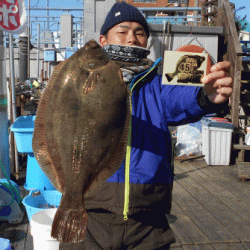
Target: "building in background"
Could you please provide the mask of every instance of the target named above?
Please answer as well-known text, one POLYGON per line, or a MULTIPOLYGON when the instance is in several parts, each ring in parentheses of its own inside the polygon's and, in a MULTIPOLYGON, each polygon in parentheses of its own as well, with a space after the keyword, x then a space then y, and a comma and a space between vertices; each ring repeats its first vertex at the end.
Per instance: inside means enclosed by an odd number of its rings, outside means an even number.
POLYGON ((115 0, 102 0, 104 1, 96 0, 85 0, 84 3, 84 39, 86 42, 92 39, 99 41, 100 31, 102 24, 103 24, 107 14, 111 8, 117 1, 115 0))
MULTIPOLYGON (((126 2, 137 7, 174 7, 183 7, 185 6, 194 7, 195 3, 195 0, 127 0, 124 2, 126 2)), ((197 3, 200 1, 196 1, 197 3)), ((118 2, 123 2, 121 1, 120 1, 118 2)))
MULTIPOLYGON (((183 7, 202 7, 198 0, 126 0, 125 2, 139 8, 144 15, 147 19, 148 23, 154 22, 155 23, 163 23, 165 17, 177 17, 170 19, 177 24, 183 24, 183 21, 195 24, 201 22, 201 11, 197 12, 193 11, 186 11, 183 7), (155 11, 154 8, 159 8, 155 11)), ((99 41, 100 30, 103 23, 107 14, 112 6, 117 2, 123 2, 120 0, 101 0, 86 0, 84 3, 84 25, 85 23, 84 37, 85 41, 92 39, 99 41)))
MULTIPOLYGON (((201 7, 201 2, 198 0, 126 0, 125 2, 139 8, 143 8, 166 7, 170 8, 183 7, 201 7)), ((174 11, 170 10, 172 11, 151 11, 146 13, 147 16, 154 16, 152 15, 163 16, 165 15, 170 16, 187 16, 187 15, 191 16, 195 14, 194 11, 190 11, 186 12, 187 11, 179 10, 174 11)), ((121 2, 123 1, 118 1, 121 2)))

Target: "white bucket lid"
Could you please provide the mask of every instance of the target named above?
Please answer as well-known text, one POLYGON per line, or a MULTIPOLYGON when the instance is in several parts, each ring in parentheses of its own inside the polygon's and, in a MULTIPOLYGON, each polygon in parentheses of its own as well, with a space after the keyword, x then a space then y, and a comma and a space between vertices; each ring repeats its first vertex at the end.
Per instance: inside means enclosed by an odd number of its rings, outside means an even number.
POLYGON ((42 211, 36 212, 38 213, 33 214, 30 223, 31 229, 31 233, 33 236, 38 234, 41 235, 43 234, 44 236, 49 237, 50 237, 51 230, 54 217, 57 210, 57 208, 54 208, 50 209, 46 209, 42 211))
POLYGON ((246 128, 246 132, 249 133, 250 133, 250 126, 247 126, 246 128))

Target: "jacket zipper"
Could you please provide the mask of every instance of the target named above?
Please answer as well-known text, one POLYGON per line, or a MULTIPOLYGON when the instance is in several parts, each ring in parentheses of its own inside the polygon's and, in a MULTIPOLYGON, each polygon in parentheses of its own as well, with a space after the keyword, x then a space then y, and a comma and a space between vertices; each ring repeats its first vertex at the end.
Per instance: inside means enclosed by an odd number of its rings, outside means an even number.
POLYGON ((135 83, 132 87, 130 91, 130 101, 129 99, 130 105, 130 110, 131 114, 129 126, 129 133, 127 147, 126 151, 125 164, 125 183, 124 202, 124 207, 123 214, 125 222, 127 220, 128 220, 129 205, 130 185, 130 163, 131 155, 132 135, 132 93, 136 85, 144 78, 155 69, 157 65, 161 60, 161 58, 157 60, 152 68, 138 80, 135 83))

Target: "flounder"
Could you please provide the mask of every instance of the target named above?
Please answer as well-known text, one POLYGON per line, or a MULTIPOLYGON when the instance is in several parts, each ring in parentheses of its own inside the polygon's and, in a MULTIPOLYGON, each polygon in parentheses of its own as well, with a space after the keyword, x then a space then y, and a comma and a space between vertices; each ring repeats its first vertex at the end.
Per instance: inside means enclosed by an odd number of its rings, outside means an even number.
POLYGON ((170 83, 177 74, 178 79, 177 82, 200 82, 200 78, 204 75, 204 71, 198 70, 202 64, 205 60, 205 57, 200 56, 196 55, 184 55, 177 61, 175 72, 165 74, 165 75, 167 79, 170 83))
POLYGON ((84 203, 84 197, 86 197, 117 171, 125 157, 128 135, 130 115, 129 100, 129 91, 123 79, 119 66, 108 58, 104 51, 94 40, 90 40, 86 45, 56 67, 40 99, 36 118, 33 139, 33 150, 40 167, 48 177, 56 189, 62 193, 61 201, 53 222, 51 236, 63 242, 83 242, 87 224, 84 203))

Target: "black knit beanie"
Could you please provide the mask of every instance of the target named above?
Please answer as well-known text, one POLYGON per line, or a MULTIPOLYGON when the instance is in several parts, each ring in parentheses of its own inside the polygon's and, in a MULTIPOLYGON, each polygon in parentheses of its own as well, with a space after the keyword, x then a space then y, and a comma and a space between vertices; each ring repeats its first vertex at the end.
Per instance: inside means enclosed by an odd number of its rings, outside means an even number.
POLYGON ((101 29, 100 33, 101 35, 105 35, 111 28, 120 23, 126 21, 137 22, 143 26, 146 33, 147 37, 149 37, 149 28, 145 18, 144 17, 140 11, 135 7, 125 2, 120 2, 122 3, 115 3, 109 12, 101 29))

